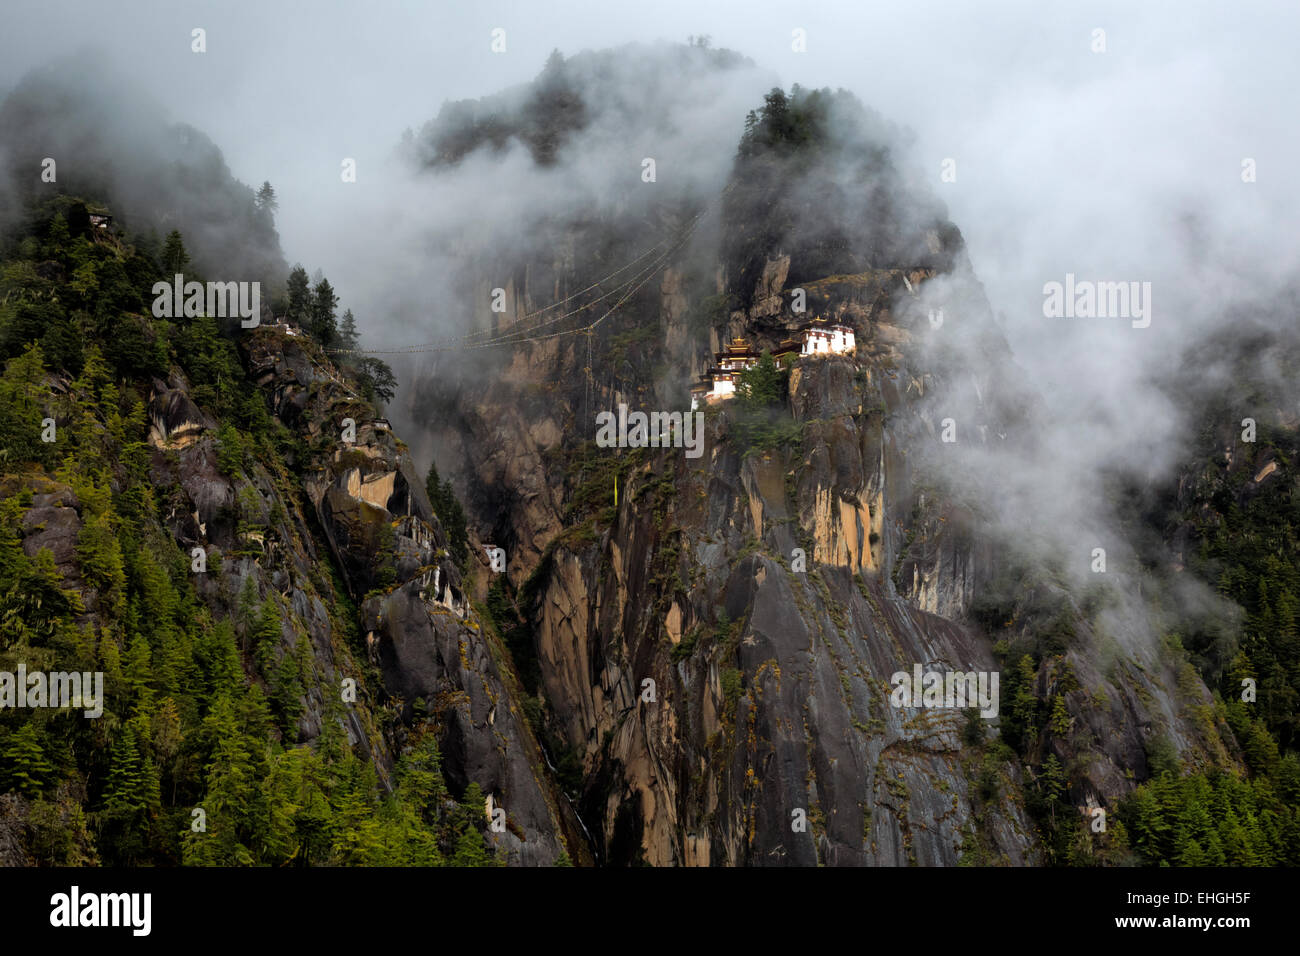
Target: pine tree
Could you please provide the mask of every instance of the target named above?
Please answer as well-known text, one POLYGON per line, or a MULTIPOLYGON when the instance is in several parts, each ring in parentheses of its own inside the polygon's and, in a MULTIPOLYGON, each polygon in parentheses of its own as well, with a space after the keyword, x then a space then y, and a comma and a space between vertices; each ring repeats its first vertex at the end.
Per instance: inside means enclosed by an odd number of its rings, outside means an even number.
POLYGON ((31 797, 39 793, 54 769, 51 763, 46 759, 40 736, 35 725, 29 722, 24 724, 11 735, 3 750, 3 760, 0 765, 6 789, 15 790, 27 797, 31 797))
POLYGON ((129 724, 118 734, 111 751, 109 772, 105 788, 105 807, 111 814, 130 814, 145 807, 145 775, 134 728, 129 724))
POLYGON ((166 238, 161 257, 161 263, 164 274, 169 278, 178 273, 183 274, 185 267, 191 260, 185 248, 180 231, 172 230, 166 238))
POLYGON ((459 835, 451 862, 451 866, 462 867, 484 867, 493 866, 497 863, 486 847, 482 836, 475 830, 466 830, 459 835))
POLYGON ((38 345, 32 345, 22 355, 9 360, 0 379, 0 460, 16 464, 22 461, 45 462, 50 447, 41 441, 41 399, 42 385, 45 375, 45 360, 43 352, 38 345))
POLYGON ((1012 723, 1018 733, 1017 743, 1021 745, 1037 736, 1036 720, 1038 700, 1034 693, 1034 685, 1036 677, 1033 661, 1029 655, 1023 655, 1016 667, 1014 674, 1014 689, 1012 701, 1012 723))
POLYGON ((19 643, 34 646, 41 646, 49 643, 64 622, 83 612, 84 607, 78 593, 62 589, 63 580, 49 548, 41 548, 34 559, 27 559, 19 547, 21 562, 4 553, 16 544, 16 536, 0 527, 0 563, 11 565, 13 571, 8 574, 0 568, 0 647, 19 643))
POLYGON ((305 326, 308 321, 312 300, 308 275, 304 267, 300 264, 296 264, 289 274, 287 286, 288 301, 287 308, 287 318, 292 323, 299 326, 305 326))
POLYGON ((280 754, 273 760, 264 788, 268 798, 269 811, 260 854, 263 863, 279 865, 293 861, 300 855, 301 847, 297 834, 296 819, 299 810, 298 797, 303 788, 301 749, 280 754))
POLYGON ((1060 800, 1065 791, 1066 781, 1066 776, 1063 768, 1055 753, 1050 753, 1044 762, 1042 770, 1042 780, 1044 792, 1050 802, 1054 803, 1060 800))
POLYGON ((430 466, 426 475, 426 490, 434 515, 441 519, 444 506, 441 498, 442 488, 438 471, 436 467, 436 462, 431 462, 430 466))
POLYGON ((456 497, 449 481, 443 481, 443 497, 446 504, 447 513, 444 525, 444 531, 448 535, 451 552, 462 564, 468 556, 467 519, 462 506, 456 497))
POLYGON ((441 773, 441 760, 435 737, 430 735, 425 737, 407 754, 403 756, 398 768, 399 789, 403 803, 411 807, 420 818, 431 824, 436 821, 447 798, 447 789, 441 773))
POLYGON ((210 700, 220 695, 232 693, 244 682, 244 674, 233 624, 228 618, 202 628, 194 643, 194 656, 196 665, 203 679, 203 698, 210 700))
POLYGON ((496 865, 496 861, 486 844, 480 828, 485 816, 485 797, 478 782, 471 782, 467 787, 463 798, 449 821, 455 841, 455 847, 451 865, 476 867, 496 865))
POLYGON ((278 208, 278 203, 275 192, 269 181, 265 181, 256 193, 255 204, 259 210, 273 215, 278 208))
POLYGON ((173 760, 177 755, 184 738, 180 716, 175 700, 170 696, 161 700, 153 715, 151 723, 151 741, 153 749, 159 756, 168 770, 174 770, 173 760))
POLYGON ((356 349, 359 342, 359 338, 353 313, 349 308, 343 314, 339 328, 338 338, 339 348, 347 350, 356 349))
POLYGON ((1059 695, 1054 696, 1052 714, 1050 720, 1050 726, 1053 734, 1060 738, 1065 737, 1069 730, 1070 724, 1070 718, 1065 705, 1064 695, 1059 695))
POLYGON ((302 709, 302 699, 304 692, 302 675, 306 657, 309 653, 305 637, 300 637, 294 652, 283 656, 276 667, 271 682, 271 701, 283 738, 287 741, 297 740, 297 725, 302 709))
POLYGON ((338 335, 336 320, 336 308, 338 299, 328 280, 322 277, 315 286, 309 308, 309 334, 323 347, 329 348, 335 345, 338 335))
POLYGON ((1179 860, 1179 866, 1191 867, 1206 866, 1207 857, 1205 852, 1196 840, 1192 839, 1187 841, 1179 860))
POLYGON ((221 696, 216 702, 211 713, 204 720, 204 736, 211 744, 211 756, 205 767, 206 791, 201 804, 206 811, 208 832, 204 834, 187 834, 186 862, 207 865, 250 865, 257 861, 246 843, 248 830, 246 818, 254 802, 254 792, 260 784, 254 773, 249 744, 262 745, 248 739, 239 725, 234 704, 228 696, 221 696))
POLYGON ((1150 862, 1158 861, 1164 857, 1163 843, 1168 831, 1168 825, 1164 819, 1162 810, 1151 788, 1143 786, 1138 788, 1126 806, 1125 813, 1132 847, 1141 854, 1150 862))
POLYGON ((379 832, 370 798, 368 780, 355 758, 348 763, 340 786, 333 796, 332 843, 333 862, 338 865, 365 865, 373 862, 379 848, 379 832))
POLYGON ((130 640, 123 658, 124 681, 129 689, 132 701, 136 707, 151 712, 153 695, 152 684, 154 679, 151 649, 148 641, 137 632, 130 640))
MULTIPOLYGON (((308 865, 328 862, 331 845, 329 835, 332 813, 325 789, 333 784, 328 783, 324 763, 320 755, 307 748, 295 748, 278 757, 278 762, 291 764, 291 772, 288 776, 283 799, 291 803, 293 810, 294 840, 293 856, 308 865)), ((328 728, 328 724, 322 731, 322 737, 328 728)))
POLYGON ((786 394, 786 373, 777 365, 769 352, 764 352, 756 364, 740 373, 736 387, 736 393, 743 408, 754 410, 764 409, 779 405, 784 401, 786 394))
POLYGON ((262 603, 258 616, 252 643, 254 659, 264 675, 268 673, 271 664, 275 658, 275 652, 282 639, 282 628, 279 610, 273 598, 269 597, 262 603))
POLYGON ((116 607, 126 580, 122 553, 119 540, 112 524, 112 515, 107 512, 85 516, 76 540, 75 551, 85 581, 97 590, 106 605, 105 610, 111 610, 116 607))
POLYGON ((468 555, 467 521, 465 513, 457 498, 449 481, 441 481, 435 462, 431 462, 426 478, 426 489, 432 509, 440 524, 448 540, 449 550, 456 559, 463 562, 468 555))

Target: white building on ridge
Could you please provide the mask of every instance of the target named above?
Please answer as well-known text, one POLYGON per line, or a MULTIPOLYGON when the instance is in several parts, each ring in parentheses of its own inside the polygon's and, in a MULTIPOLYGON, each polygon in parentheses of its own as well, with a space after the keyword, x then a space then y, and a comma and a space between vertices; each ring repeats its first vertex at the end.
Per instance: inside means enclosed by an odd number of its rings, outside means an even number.
POLYGON ((842 354, 855 351, 855 333, 853 327, 840 323, 827 323, 825 319, 815 318, 799 330, 802 340, 801 356, 833 354, 842 354))
MULTIPOLYGON (((702 404, 713 404, 731 398, 735 393, 740 373, 758 363, 761 353, 748 345, 745 339, 737 338, 721 351, 715 354, 715 363, 691 388, 691 409, 698 410, 702 404)), ((778 364, 787 365, 803 357, 850 353, 855 351, 855 332, 852 326, 841 323, 828 323, 825 319, 815 318, 799 329, 794 338, 785 339, 772 354, 778 364)))

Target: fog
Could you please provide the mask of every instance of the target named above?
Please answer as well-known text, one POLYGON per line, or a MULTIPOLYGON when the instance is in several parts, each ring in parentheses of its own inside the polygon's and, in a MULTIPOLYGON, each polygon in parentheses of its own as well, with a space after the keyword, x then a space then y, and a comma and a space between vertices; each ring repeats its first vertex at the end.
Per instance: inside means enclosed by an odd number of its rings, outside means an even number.
MULTIPOLYGON (((287 258, 322 268, 361 317, 366 308, 350 291, 354 248, 340 241, 385 185, 386 165, 403 131, 432 119, 444 101, 484 96, 534 78, 553 48, 565 53, 701 34, 754 60, 757 67, 784 85, 846 87, 887 118, 912 128, 917 138, 912 157, 967 238, 972 261, 1022 360, 1046 383, 1084 359, 1091 375, 1107 376, 1111 355, 1083 356, 1067 340, 1097 330, 1042 319, 1041 285, 1064 274, 1151 277, 1173 265, 1184 283, 1198 282, 1200 270, 1178 270, 1186 259, 1221 263, 1246 286, 1290 268, 1300 239, 1292 228, 1300 196, 1289 168, 1300 156, 1300 130, 1285 120, 1294 90, 1293 44, 1300 12, 1285 4, 1094 3, 1048 14, 1040 4, 879 3, 663 2, 654 5, 562 2, 530 3, 191 3, 162 0, 112 5, 62 0, 9 0, 0 16, 0 91, 52 57, 94 47, 136 77, 174 116, 208 134, 244 183, 273 182, 281 198, 277 223, 287 258), (1242 157, 1258 161, 1258 183, 1240 182, 1242 157), (357 159, 358 182, 340 182, 342 158, 357 159), (207 53, 190 52, 192 28, 207 30, 207 53), (1190 248, 1185 215, 1199 223, 1201 249, 1190 248), (957 161, 957 181, 939 182, 940 162, 957 161), (506 30, 506 53, 491 52, 492 29, 506 30), (1106 53, 1091 52, 1095 28, 1106 30, 1106 53), (791 50, 795 28, 806 30, 806 53, 791 50)), ((1168 287, 1157 289, 1157 319, 1144 335, 1151 351, 1179 318, 1168 287)), ((1133 346, 1138 332, 1111 328, 1099 336, 1121 350, 1133 346)), ((743 114, 712 138, 734 142, 743 114)))
MULTIPOLYGON (((447 272, 451 246, 521 232, 550 210, 616 205, 652 155, 663 184, 706 197, 724 183, 747 112, 772 85, 847 88, 888 122, 911 131, 892 144, 898 171, 945 203, 1047 430, 1031 453, 964 444, 959 468, 1005 529, 1021 528, 1080 569, 1096 545, 1125 553, 1105 510, 1102 473, 1117 470, 1150 479, 1165 475, 1187 454, 1188 413, 1157 383, 1216 372, 1182 368, 1186 350, 1226 325, 1230 311, 1266 316, 1279 287, 1295 278, 1298 248, 1300 132, 1291 120, 1300 9, 1283 4, 1095 3, 1050 11, 1042 2, 960 3, 589 2, 446 4, 87 2, 8 0, 0 24, 0 91, 52 58, 93 48, 147 90, 175 120, 192 124, 220 147, 233 174, 249 185, 271 180, 280 195, 276 224, 287 260, 325 271, 371 347, 404 346, 444 335, 465 306, 447 272), (538 168, 522 146, 477 155, 441 176, 413 178, 398 154, 402 135, 436 116, 444 102, 505 92, 538 76, 553 48, 568 56, 632 43, 681 42, 693 34, 753 60, 723 75, 657 76, 643 47, 627 53, 612 76, 586 78, 588 92, 611 105, 549 168, 538 168), (1082 280, 1151 282, 1150 325, 1138 328, 1127 318, 1048 318, 1042 287, 1069 274, 1082 280), (621 97, 651 99, 673 122, 653 129, 632 129, 614 104, 621 97), (207 52, 190 51, 194 27, 206 30, 207 52), (356 160, 357 182, 340 180, 343 159, 356 160), (496 28, 505 30, 505 52, 490 49, 496 28), (806 51, 791 48, 794 30, 805 31, 806 51), (1256 181, 1242 181, 1248 159, 1256 181)), ((945 308, 947 344, 974 348, 961 319, 979 309, 980 291, 945 279, 925 288, 920 305, 945 308)))

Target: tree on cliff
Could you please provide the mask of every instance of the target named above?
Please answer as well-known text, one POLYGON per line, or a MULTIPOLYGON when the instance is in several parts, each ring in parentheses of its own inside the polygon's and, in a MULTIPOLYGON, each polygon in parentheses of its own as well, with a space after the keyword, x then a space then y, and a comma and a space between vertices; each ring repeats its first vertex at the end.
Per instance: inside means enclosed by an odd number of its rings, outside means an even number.
POLYGON ((336 321, 336 307, 339 300, 327 278, 322 277, 315 286, 309 308, 309 333, 322 347, 329 348, 336 344, 338 333, 336 321))
POLYGON ((359 336, 355 322, 355 318, 351 309, 346 309, 341 320, 338 333, 338 347, 347 350, 355 349, 359 342, 359 336))
POLYGON ((561 147, 570 133, 583 128, 587 122, 586 106, 579 89, 570 77, 563 55, 554 49, 535 85, 523 111, 521 137, 530 147, 536 163, 544 166, 553 164, 561 147))
POLYGON ((300 264, 296 264, 289 274, 287 285, 288 302, 287 307, 287 318, 291 323, 301 326, 305 325, 307 319, 311 296, 308 274, 304 267, 300 264))
POLYGON ((468 554, 466 515, 456 496, 449 481, 440 481, 436 463, 431 463, 426 479, 426 488, 434 513, 438 518, 448 539, 450 551, 459 562, 463 563, 468 554))
POLYGON ((764 352, 756 364, 740 373, 736 388, 737 396, 742 407, 748 410, 762 410, 782 404, 786 396, 786 386, 787 373, 777 366, 770 352, 764 352))
POLYGON ((740 373, 736 386, 737 406, 732 433, 737 447, 746 453, 796 444, 800 437, 800 425, 788 415, 785 406, 788 373, 776 364, 770 353, 764 352, 758 363, 740 373))
POLYGON ((386 403, 391 401, 396 392, 397 382, 390 366, 382 360, 372 356, 362 356, 356 358, 351 367, 364 396, 370 401, 386 403))
POLYGON ((169 278, 175 274, 184 272, 184 268, 190 261, 190 257, 184 245, 180 231, 172 230, 166 238, 161 256, 161 264, 164 272, 169 278))
POLYGON ((278 203, 275 192, 269 181, 265 181, 256 193, 255 202, 258 209, 269 214, 273 214, 278 208, 278 203))

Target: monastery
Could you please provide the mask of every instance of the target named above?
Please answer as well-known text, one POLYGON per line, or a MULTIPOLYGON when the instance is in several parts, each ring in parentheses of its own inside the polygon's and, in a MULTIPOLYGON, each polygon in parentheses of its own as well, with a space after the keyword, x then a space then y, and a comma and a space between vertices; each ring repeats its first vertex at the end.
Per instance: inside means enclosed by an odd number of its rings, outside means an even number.
MULTIPOLYGON (((761 353, 753 348, 742 338, 737 338, 715 355, 715 363, 691 388, 691 410, 697 410, 701 403, 712 404, 731 398, 735 394, 739 373, 758 364, 761 353)), ((828 323, 825 319, 815 318, 796 331, 797 338, 786 338, 771 355, 780 364, 788 364, 802 357, 846 353, 855 351, 855 335, 853 327, 839 323, 828 323)))

